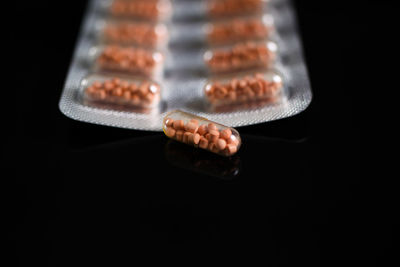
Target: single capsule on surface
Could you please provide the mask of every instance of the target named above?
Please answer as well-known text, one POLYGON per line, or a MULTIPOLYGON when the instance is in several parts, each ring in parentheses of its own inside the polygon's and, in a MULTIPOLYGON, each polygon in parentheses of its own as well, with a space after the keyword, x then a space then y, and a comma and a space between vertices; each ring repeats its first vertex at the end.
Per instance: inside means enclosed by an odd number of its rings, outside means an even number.
POLYGON ((110 14, 115 17, 120 17, 132 19, 140 19, 144 20, 155 21, 166 20, 171 16, 172 8, 171 2, 168 0, 113 0, 109 9, 110 14))
POLYGON ((188 113, 179 110, 175 110, 167 114, 164 119, 162 127, 166 136, 177 141, 193 146, 197 148, 201 148, 223 156, 230 156, 236 153, 239 149, 241 145, 241 139, 239 133, 234 129, 211 121, 205 118, 188 113))
POLYGON ((112 44, 110 43, 125 45, 131 45, 146 48, 156 49, 157 48, 162 48, 166 46, 168 39, 168 31, 166 26, 161 23, 142 22, 127 20, 109 20, 104 23, 102 30, 101 40, 103 43, 112 44))
POLYGON ((156 83, 148 79, 138 77, 114 76, 102 74, 90 74, 82 80, 81 84, 84 103, 100 107, 106 107, 112 109, 131 111, 144 111, 141 113, 145 113, 151 109, 155 108, 159 104, 161 97, 161 93, 160 86, 156 83))
POLYGON ((218 46, 231 44, 239 42, 254 40, 266 40, 270 36, 274 29, 273 21, 273 17, 270 15, 265 15, 263 16, 251 17, 239 18, 227 19, 223 21, 216 22, 207 24, 205 28, 206 36, 207 41, 210 46, 218 46))
POLYGON ((276 43, 270 41, 264 42, 249 41, 245 43, 241 43, 231 46, 212 49, 205 52, 204 57, 205 64, 211 74, 217 74, 233 72, 249 70, 257 68, 269 68, 274 62, 276 57, 277 47, 276 43))
POLYGON ((281 94, 282 90, 282 78, 277 72, 265 70, 264 71, 258 70, 260 71, 238 73, 233 75, 218 76, 206 82, 204 89, 204 94, 207 101, 211 106, 213 111, 219 111, 241 109, 264 106, 276 102, 281 94))

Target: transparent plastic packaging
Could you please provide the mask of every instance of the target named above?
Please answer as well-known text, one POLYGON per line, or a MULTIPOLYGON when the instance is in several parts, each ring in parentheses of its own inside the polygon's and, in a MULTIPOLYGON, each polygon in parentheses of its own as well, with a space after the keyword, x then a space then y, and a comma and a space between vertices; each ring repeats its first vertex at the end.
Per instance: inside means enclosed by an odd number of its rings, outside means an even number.
POLYGON ((172 8, 170 0, 112 0, 109 11, 112 16, 121 18, 140 19, 152 21, 157 21, 166 20, 170 18, 172 14, 172 8))
POLYGON ((276 72, 268 70, 258 70, 260 71, 242 73, 226 76, 221 76, 208 80, 204 87, 204 95, 208 102, 212 111, 230 111, 243 109, 253 107, 251 106, 258 107, 276 102, 282 95, 282 89, 283 85, 281 76, 276 72))
MULTIPOLYGON (((90 0, 83 22, 59 104, 60 110, 70 118, 86 122, 130 129, 153 131, 163 131, 163 119, 170 111, 180 109, 209 119, 231 127, 238 127, 257 124, 290 117, 305 110, 312 100, 312 93, 296 21, 294 6, 291 0, 201 0, 90 0), (100 99, 104 93, 96 94, 94 89, 90 89, 94 95, 89 94, 85 96, 85 85, 92 73, 111 75, 110 78, 123 76, 136 82, 142 79, 156 82, 163 89, 155 98, 156 107, 152 108, 152 103, 137 105, 118 98, 100 99), (257 96, 257 87, 243 90, 247 95, 230 99, 208 96, 205 87, 206 80, 210 84, 217 82, 224 85, 230 75, 238 75, 242 72, 255 72, 260 69, 277 72, 283 81, 280 87, 272 91, 274 83, 268 83, 269 94, 257 96), (168 44, 163 47, 163 35, 139 28, 140 23, 157 26, 161 23, 168 28, 168 44), (115 27, 119 22, 128 22, 136 27, 136 30, 126 28, 112 29, 108 37, 102 35, 106 22, 115 27), (251 20, 269 16, 271 24, 262 21, 262 25, 255 25, 251 20), (234 23, 236 21, 244 21, 247 26, 234 23), (214 16, 206 12, 213 9, 214 16), (150 111, 142 111, 150 105, 150 111), (214 8, 206 9, 214 3, 214 8)), ((217 94, 225 95, 223 90, 217 94)), ((115 94, 120 94, 118 89, 115 94)))
POLYGON ((164 58, 163 54, 160 52, 129 46, 107 45, 105 46, 94 47, 92 53, 94 60, 94 71, 111 72, 133 75, 142 75, 149 78, 158 79, 162 79, 164 58))
POLYGON ((269 1, 266 0, 206 0, 206 7, 207 13, 210 18, 216 18, 232 16, 245 15, 250 15, 260 14, 263 12, 265 4, 269 1))
POLYGON ((157 23, 138 21, 109 19, 102 23, 100 30, 100 42, 107 44, 116 44, 128 46, 128 45, 145 48, 154 49, 164 49, 168 42, 168 30, 165 24, 161 23, 157 23))
POLYGON ((154 109, 159 105, 161 97, 161 89, 159 84, 151 80, 139 77, 127 76, 119 76, 97 73, 93 73, 85 77, 81 82, 81 97, 84 103, 92 106, 101 107, 106 107, 111 109, 133 111, 143 113, 147 113, 154 109))
POLYGON ((236 44, 232 46, 211 49, 205 52, 204 57, 204 61, 210 73, 215 74, 243 71, 258 68, 268 68, 274 63, 277 51, 277 44, 271 41, 263 42, 248 41, 250 42, 236 44))
POLYGON ((233 44, 239 42, 249 41, 254 40, 267 40, 268 38, 274 30, 274 24, 272 16, 268 15, 263 15, 265 16, 237 18, 228 19, 220 22, 208 23, 205 28, 205 32, 207 43, 212 46, 217 46, 233 44))
POLYGON ((227 156, 232 156, 238 151, 241 145, 241 139, 239 133, 234 129, 211 121, 205 118, 197 116, 193 114, 187 113, 179 110, 175 110, 168 113, 164 118, 162 126, 166 136, 170 138, 197 148, 201 148, 220 155, 227 156))

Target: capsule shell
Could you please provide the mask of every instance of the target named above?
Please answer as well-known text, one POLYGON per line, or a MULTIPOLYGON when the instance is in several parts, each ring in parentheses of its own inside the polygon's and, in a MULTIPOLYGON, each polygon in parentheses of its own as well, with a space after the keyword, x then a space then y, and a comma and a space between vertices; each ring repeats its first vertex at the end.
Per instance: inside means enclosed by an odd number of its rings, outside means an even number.
POLYGON ((243 15, 251 15, 258 14, 262 13, 265 5, 268 1, 266 0, 207 0, 207 12, 209 17, 214 18, 234 16, 243 15))
POLYGON ((118 76, 94 73, 87 76, 82 80, 81 85, 84 102, 91 105, 100 106, 113 109, 132 111, 142 111, 145 113, 157 107, 161 98, 161 90, 159 84, 146 78, 128 76, 118 76))
POLYGON ((150 21, 156 21, 165 20, 171 17, 172 9, 171 1, 167 0, 113 0, 109 8, 109 12, 112 16, 120 18, 138 19, 150 21))
POLYGON ((231 46, 212 49, 205 52, 204 59, 206 66, 211 74, 223 74, 240 71, 244 71, 259 68, 270 68, 274 62, 276 57, 277 47, 276 43, 270 41, 264 42, 248 41, 250 42, 241 43, 231 46))
POLYGON ((282 94, 282 78, 276 71, 260 70, 259 71, 245 72, 215 77, 206 82, 204 89, 204 94, 207 101, 210 105, 213 111, 221 111, 230 108, 230 110, 251 108, 253 106, 258 107, 276 102, 282 94))
POLYGON ((107 46, 96 47, 92 48, 92 55, 95 59, 93 69, 95 71, 118 73, 128 75, 139 75, 150 78, 156 79, 161 77, 163 68, 164 58, 163 54, 159 52, 156 52, 141 48, 117 45, 105 45, 107 46))
POLYGON ((271 15, 263 15, 263 16, 239 18, 227 19, 223 21, 220 21, 207 24, 205 28, 207 43, 211 46, 219 46, 232 44, 240 42, 256 40, 267 40, 273 31, 274 31, 273 18, 271 15))
POLYGON ((230 156, 236 153, 239 149, 241 145, 241 139, 239 134, 235 129, 216 123, 204 118, 178 110, 174 110, 166 115, 163 121, 163 130, 167 137, 188 144, 192 146, 201 148, 223 156, 230 156), (191 125, 194 124, 193 120, 196 120, 198 124, 194 131, 191 125))
POLYGON ((168 31, 166 25, 162 23, 142 22, 127 20, 116 20, 110 19, 105 22, 100 31, 101 32, 100 36, 101 36, 100 40, 102 43, 109 44, 130 45, 139 47, 155 49, 161 49, 165 47, 168 41, 168 31))

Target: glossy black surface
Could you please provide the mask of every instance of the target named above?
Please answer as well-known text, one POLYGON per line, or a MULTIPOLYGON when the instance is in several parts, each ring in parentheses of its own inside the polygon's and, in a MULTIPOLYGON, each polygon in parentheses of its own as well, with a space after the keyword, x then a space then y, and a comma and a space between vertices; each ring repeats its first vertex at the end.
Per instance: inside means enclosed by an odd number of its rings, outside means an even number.
POLYGON ((59 112, 58 103, 85 7, 84 1, 27 1, 11 8, 10 14, 19 14, 15 30, 4 38, 15 49, 18 60, 11 60, 11 78, 15 83, 10 103, 15 114, 8 124, 9 130, 2 146, 5 189, 4 216, 8 255, 14 266, 71 266, 77 263, 92 265, 106 262, 115 266, 125 261, 134 266, 143 256, 149 262, 155 259, 180 261, 188 252, 196 254, 186 266, 215 254, 228 261, 244 257, 246 261, 259 258, 263 264, 296 266, 303 263, 309 266, 338 266, 344 262, 359 266, 364 262, 382 267, 391 251, 391 214, 376 204, 374 195, 365 190, 365 178, 361 173, 361 143, 362 97, 367 87, 362 83, 369 75, 359 68, 368 63, 365 55, 371 51, 362 45, 362 38, 378 29, 369 15, 388 11, 391 7, 385 2, 362 1, 326 3, 322 1, 295 1, 314 97, 309 109, 294 117, 258 125, 239 128, 243 141, 242 149, 231 161, 204 154, 189 147, 172 143, 161 133, 133 131, 88 124, 71 120, 59 112), (389 223, 370 224, 371 218, 384 214, 389 223), (171 253, 165 259, 162 253, 170 249, 171 253), (252 252, 249 256, 244 253, 249 247, 252 252))

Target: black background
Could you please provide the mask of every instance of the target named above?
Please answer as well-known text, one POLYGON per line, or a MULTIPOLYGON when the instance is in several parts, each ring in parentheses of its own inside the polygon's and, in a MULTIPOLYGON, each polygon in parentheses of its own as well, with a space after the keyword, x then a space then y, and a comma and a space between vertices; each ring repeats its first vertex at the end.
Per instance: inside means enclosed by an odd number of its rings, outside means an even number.
POLYGON ((7 258, 16 266, 26 266, 37 263, 43 266, 61 266, 110 262, 113 266, 125 260, 135 265, 143 256, 149 262, 155 259, 179 261, 188 253, 196 253, 186 265, 217 254, 224 260, 261 260, 272 265, 336 266, 345 262, 359 266, 366 263, 381 267, 391 259, 394 229, 393 217, 390 206, 391 195, 380 192, 379 182, 373 191, 367 177, 361 171, 369 168, 361 163, 361 150, 369 144, 362 141, 365 95, 374 90, 370 59, 371 49, 367 46, 382 29, 376 22, 394 13, 392 5, 384 1, 295 1, 313 93, 313 101, 307 110, 294 117, 258 125, 239 128, 244 145, 233 161, 227 161, 170 142, 161 133, 126 130, 83 123, 66 118, 57 108, 87 1, 22 1, 4 10, 7 16, 5 27, 11 26, 2 41, 11 47, 3 50, 9 67, 5 81, 11 81, 11 98, 5 100, 3 119, 6 134, 2 148, 2 158, 4 201, 3 215, 7 258), (224 175, 223 171, 237 168, 237 176, 224 175), (250 248, 251 254, 244 253, 250 248))

